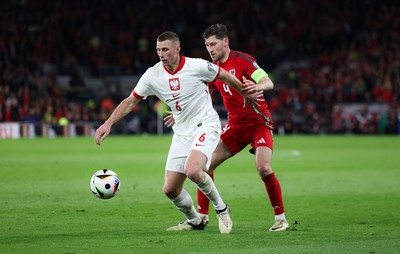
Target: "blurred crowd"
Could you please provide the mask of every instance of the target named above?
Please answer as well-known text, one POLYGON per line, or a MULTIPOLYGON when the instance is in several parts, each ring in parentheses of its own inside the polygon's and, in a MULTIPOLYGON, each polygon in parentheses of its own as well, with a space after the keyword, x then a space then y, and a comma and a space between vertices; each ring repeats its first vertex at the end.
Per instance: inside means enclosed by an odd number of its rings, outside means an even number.
MULTIPOLYGON (((276 124, 276 131, 287 133, 397 133, 400 93, 400 3, 394 0, 344 1, 315 0, 251 1, 236 0, 228 4, 224 1, 187 0, 165 1, 160 0, 80 1, 45 0, 29 1, 4 0, 0 4, 0 122, 18 121, 57 124, 62 119, 74 122, 87 121, 100 122, 107 117, 119 101, 127 95, 112 91, 106 87, 92 90, 84 82, 84 77, 129 76, 139 75, 159 60, 155 52, 155 40, 162 31, 171 30, 180 34, 183 55, 209 59, 201 35, 204 29, 213 23, 225 23, 230 31, 231 48, 247 52, 255 56, 274 81, 275 89, 265 94, 276 124), (382 112, 367 112, 371 107, 363 106, 366 121, 360 121, 359 113, 341 109, 334 110, 335 104, 344 106, 354 104, 388 104, 382 112), (61 86, 57 81, 60 76, 70 76, 67 86, 61 86)), ((133 115, 128 120, 128 128, 121 128, 121 132, 154 132, 157 115, 151 100, 136 107, 133 115)), ((222 117, 225 113, 219 105, 222 101, 214 97, 222 117)))

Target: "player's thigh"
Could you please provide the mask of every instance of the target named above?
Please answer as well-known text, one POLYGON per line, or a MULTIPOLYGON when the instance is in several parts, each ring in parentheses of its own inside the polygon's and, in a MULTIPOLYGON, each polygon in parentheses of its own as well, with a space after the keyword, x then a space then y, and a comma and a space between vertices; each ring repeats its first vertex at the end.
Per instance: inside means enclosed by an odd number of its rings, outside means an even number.
POLYGON ((207 158, 203 152, 196 150, 191 150, 187 158, 185 165, 185 173, 188 178, 197 184, 198 184, 202 181, 204 177, 204 173, 203 171, 205 167, 207 162, 207 158))
POLYGON ((163 191, 169 198, 174 198, 178 196, 181 192, 186 178, 186 175, 178 172, 165 170, 165 175, 163 191))
POLYGON ((263 178, 272 173, 273 173, 273 171, 271 165, 272 155, 272 151, 269 147, 263 146, 259 147, 257 147, 255 153, 255 158, 256 166, 258 173, 261 178, 263 178))
POLYGON ((252 146, 255 150, 255 160, 257 169, 261 177, 272 173, 271 163, 273 150, 273 134, 272 130, 268 127, 264 125, 259 125, 253 130, 252 146))
POLYGON ((212 155, 211 164, 208 173, 212 173, 215 169, 227 159, 233 156, 233 154, 230 150, 225 144, 222 139, 220 139, 216 149, 214 151, 212 155))
POLYGON ((257 147, 255 153, 255 160, 257 168, 262 170, 264 168, 267 170, 272 167, 271 166, 272 155, 272 151, 269 147, 263 146, 259 146, 261 147, 257 147))

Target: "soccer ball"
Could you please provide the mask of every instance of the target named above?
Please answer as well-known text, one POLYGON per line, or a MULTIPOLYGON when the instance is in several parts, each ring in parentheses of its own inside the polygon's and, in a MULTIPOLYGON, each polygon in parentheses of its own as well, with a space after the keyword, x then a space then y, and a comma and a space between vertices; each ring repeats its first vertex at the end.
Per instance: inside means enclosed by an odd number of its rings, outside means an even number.
POLYGON ((94 195, 102 199, 109 199, 115 196, 119 190, 120 186, 120 182, 119 178, 117 174, 111 170, 105 169, 101 169, 103 170, 96 171, 92 177, 90 181, 90 187, 94 195))

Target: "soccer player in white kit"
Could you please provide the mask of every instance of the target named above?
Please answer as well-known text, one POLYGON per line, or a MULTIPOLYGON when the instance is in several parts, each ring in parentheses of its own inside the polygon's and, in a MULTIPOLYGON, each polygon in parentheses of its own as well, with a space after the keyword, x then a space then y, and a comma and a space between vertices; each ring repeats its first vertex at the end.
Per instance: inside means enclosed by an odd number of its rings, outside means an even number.
MULTIPOLYGON (((178 35, 172 32, 164 32, 157 39, 157 44, 156 48, 160 61, 145 72, 131 94, 120 103, 108 119, 96 130, 95 141, 98 146, 110 132, 112 125, 130 112, 140 100, 152 95, 156 96, 171 108, 175 122, 173 129, 174 133, 166 164, 165 178, 163 190, 165 194, 183 214, 186 220, 176 226, 166 229, 171 231, 190 230, 202 230, 206 226, 199 216, 193 204, 193 200, 189 194, 183 187, 184 182, 187 177, 196 184, 198 188, 210 199, 217 213, 220 232, 224 234, 230 233, 232 229, 232 223, 229 208, 224 202, 210 176, 204 172, 210 166, 211 156, 218 143, 221 130, 219 116, 213 108, 210 95, 206 83, 219 79, 223 81, 244 94, 242 83, 233 75, 221 68, 205 60, 185 57, 180 55, 180 43, 178 35)), ((250 96, 247 100, 254 100, 250 96)))

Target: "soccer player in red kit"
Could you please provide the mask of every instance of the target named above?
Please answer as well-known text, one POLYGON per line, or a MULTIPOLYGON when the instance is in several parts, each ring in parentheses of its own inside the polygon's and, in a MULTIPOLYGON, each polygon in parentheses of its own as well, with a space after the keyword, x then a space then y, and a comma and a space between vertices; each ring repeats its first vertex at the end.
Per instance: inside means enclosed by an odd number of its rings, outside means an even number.
MULTIPOLYGON (((218 145, 213 154, 210 168, 208 172, 213 177, 213 172, 222 162, 238 153, 249 144, 252 146, 250 152, 255 154, 255 161, 258 172, 264 184, 274 211, 275 217, 275 223, 270 227, 269 231, 280 231, 288 229, 289 225, 285 217, 280 184, 273 171, 271 165, 273 146, 273 121, 266 102, 262 95, 263 91, 273 89, 273 83, 269 78, 267 73, 257 65, 255 58, 248 54, 238 51, 231 50, 229 46, 229 40, 226 26, 222 24, 214 24, 205 30, 203 37, 206 48, 213 62, 233 74, 243 82, 247 88, 249 93, 258 93, 261 97, 257 105, 253 103, 243 107, 243 96, 222 81, 217 81, 209 86, 211 88, 215 87, 219 90, 228 113, 228 121, 224 128, 218 145)), ((202 192, 198 190, 198 211, 202 218, 208 218, 209 200, 202 192)))
MULTIPOLYGON (((213 177, 213 171, 222 163, 227 159, 233 156, 250 144, 253 148, 249 151, 255 154, 256 167, 260 176, 263 181, 275 214, 275 223, 270 227, 269 231, 280 231, 288 229, 289 225, 285 217, 280 184, 272 170, 271 165, 273 145, 273 122, 266 102, 263 96, 263 91, 273 89, 273 83, 269 78, 267 73, 257 65, 255 58, 248 54, 238 51, 231 50, 229 46, 229 40, 226 26, 222 24, 214 24, 205 30, 203 36, 206 47, 214 63, 215 64, 230 72, 243 81, 248 93, 253 94, 260 97, 257 103, 248 104, 244 107, 243 98, 240 94, 223 82, 217 81, 215 83, 209 84, 211 88, 217 88, 220 92, 222 96, 224 104, 228 112, 228 122, 224 127, 217 147, 213 153, 208 173, 213 177)), ((198 190, 197 193, 199 216, 208 224, 209 200, 205 195, 198 190)), ((173 115, 170 115, 164 118, 166 126, 171 127, 174 123, 173 115)))

